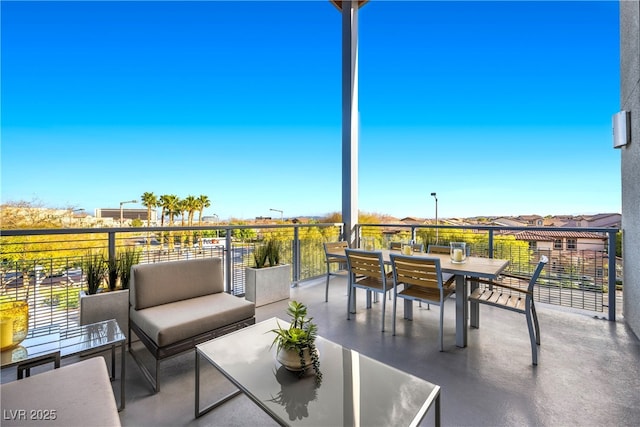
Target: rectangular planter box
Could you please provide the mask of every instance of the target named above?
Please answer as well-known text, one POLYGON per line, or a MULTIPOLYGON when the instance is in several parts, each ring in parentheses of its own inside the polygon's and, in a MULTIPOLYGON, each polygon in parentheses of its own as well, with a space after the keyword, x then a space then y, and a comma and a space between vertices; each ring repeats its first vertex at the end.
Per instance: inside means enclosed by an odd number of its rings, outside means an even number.
POLYGON ((80 324, 84 325, 112 319, 116 320, 123 334, 127 336, 128 332, 129 314, 129 289, 104 292, 92 295, 88 295, 81 291, 80 300, 80 324))
POLYGON ((246 267, 245 272, 245 298, 250 301, 254 302, 257 307, 278 301, 290 298, 291 272, 291 266, 287 264, 277 266, 258 269, 250 267, 246 267))

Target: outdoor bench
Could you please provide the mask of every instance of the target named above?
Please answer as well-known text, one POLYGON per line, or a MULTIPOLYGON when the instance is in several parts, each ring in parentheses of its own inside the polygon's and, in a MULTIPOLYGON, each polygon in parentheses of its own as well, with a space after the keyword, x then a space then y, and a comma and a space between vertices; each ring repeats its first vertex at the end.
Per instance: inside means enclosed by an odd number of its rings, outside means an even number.
POLYGON ((158 379, 160 361, 195 348, 196 345, 227 333, 255 323, 255 304, 251 302, 224 292, 222 258, 206 258, 189 260, 133 265, 132 270, 130 288, 129 332, 133 331, 156 360, 154 376, 131 348, 131 333, 129 333, 129 352, 153 387, 156 392, 160 389, 158 379))

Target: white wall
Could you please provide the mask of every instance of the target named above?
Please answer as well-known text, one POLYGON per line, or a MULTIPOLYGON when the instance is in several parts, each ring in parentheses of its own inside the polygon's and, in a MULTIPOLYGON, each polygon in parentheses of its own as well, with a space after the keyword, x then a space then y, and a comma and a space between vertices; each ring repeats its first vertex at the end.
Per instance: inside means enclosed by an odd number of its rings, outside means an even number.
POLYGON ((624 300, 623 313, 624 319, 637 336, 640 336, 640 261, 640 203, 640 181, 639 177, 640 165, 640 1, 620 1, 620 6, 621 110, 631 111, 631 129, 632 141, 626 146, 621 148, 622 210, 623 248, 624 270, 624 300))

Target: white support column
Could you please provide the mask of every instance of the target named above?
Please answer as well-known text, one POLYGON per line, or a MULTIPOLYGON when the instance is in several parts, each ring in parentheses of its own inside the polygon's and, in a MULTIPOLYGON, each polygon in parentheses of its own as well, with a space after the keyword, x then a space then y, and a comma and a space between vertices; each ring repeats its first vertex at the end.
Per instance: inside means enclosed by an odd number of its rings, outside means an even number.
POLYGON ((358 1, 342 1, 342 129, 342 219, 345 224, 344 232, 346 240, 352 248, 356 240, 354 225, 358 222, 358 155, 359 133, 358 88, 358 48, 357 44, 358 24, 358 1))

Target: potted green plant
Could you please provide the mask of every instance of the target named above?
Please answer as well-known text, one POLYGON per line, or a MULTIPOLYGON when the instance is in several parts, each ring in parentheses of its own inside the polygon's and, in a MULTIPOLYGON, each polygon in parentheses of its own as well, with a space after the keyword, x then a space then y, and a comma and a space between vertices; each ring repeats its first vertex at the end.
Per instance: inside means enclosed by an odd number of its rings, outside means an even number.
POLYGON ((272 346, 275 345, 277 350, 277 360, 287 369, 291 371, 298 372, 302 375, 309 366, 314 368, 317 380, 321 380, 322 376, 320 369, 319 355, 315 343, 317 335, 317 325, 313 322, 313 318, 307 318, 307 307, 302 303, 295 301, 290 301, 287 309, 287 313, 292 319, 290 325, 284 329, 278 322, 278 328, 271 331, 276 334, 272 346))
POLYGON ((268 239, 263 244, 256 247, 253 253, 256 268, 274 267, 280 264, 282 246, 281 242, 274 239, 268 239))
POLYGON ((119 276, 118 263, 118 258, 108 258, 107 263, 107 277, 108 287, 109 291, 115 291, 118 281, 119 276))
POLYGON ((103 254, 90 253, 86 256, 82 267, 87 281, 87 290, 80 298, 80 324, 85 325, 115 318, 122 332, 127 335, 128 329, 129 294, 128 288, 130 273, 130 265, 125 274, 125 263, 136 261, 135 256, 128 254, 128 249, 112 259, 106 260, 103 254), (106 277, 109 281, 108 292, 98 290, 106 277), (116 284, 119 277, 120 289, 116 289, 116 284))
POLYGON ((132 247, 128 247, 123 251, 120 254, 117 261, 118 275, 119 273, 121 288, 124 289, 129 289, 129 285, 131 276, 131 270, 132 266, 139 263, 141 255, 139 251, 132 247))
POLYGON ((82 265, 82 269, 86 279, 87 289, 86 293, 89 295, 94 295, 98 293, 107 274, 107 265, 104 256, 100 253, 88 253, 84 259, 82 265))
POLYGON ((255 303, 256 307, 289 298, 290 294, 291 274, 291 265, 281 263, 283 247, 281 242, 271 237, 255 247, 253 256, 255 267, 245 267, 245 298, 255 303))

